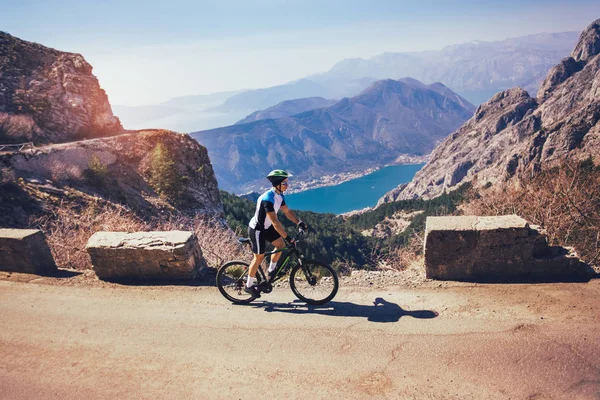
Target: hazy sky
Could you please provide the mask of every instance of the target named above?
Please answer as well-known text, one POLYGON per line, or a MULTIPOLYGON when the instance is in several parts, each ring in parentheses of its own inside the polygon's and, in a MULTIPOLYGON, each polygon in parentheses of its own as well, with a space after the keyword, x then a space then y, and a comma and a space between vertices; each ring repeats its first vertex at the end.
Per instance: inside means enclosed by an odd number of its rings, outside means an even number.
POLYGON ((273 86, 326 70, 344 58, 357 57, 367 58, 385 51, 415 51, 441 48, 446 45, 476 40, 495 40, 541 32, 580 31, 600 16, 600 1, 575 0, 567 1, 522 1, 422 0, 417 1, 387 0, 356 1, 352 0, 243 0, 197 1, 63 0, 0 0, 0 29, 20 38, 65 51, 81 53, 94 68, 94 72, 113 104, 137 105, 161 102, 175 96, 210 93, 219 91, 273 86))

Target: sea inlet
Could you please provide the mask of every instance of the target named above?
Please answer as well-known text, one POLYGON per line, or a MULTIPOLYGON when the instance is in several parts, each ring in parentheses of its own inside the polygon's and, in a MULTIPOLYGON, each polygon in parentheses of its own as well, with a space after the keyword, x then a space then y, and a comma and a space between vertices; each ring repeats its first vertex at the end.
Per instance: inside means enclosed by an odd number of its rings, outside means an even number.
MULTIPOLYGON (((332 186, 323 187, 286 195, 286 204, 292 209, 310 211, 322 213, 331 213, 338 214, 375 206, 378 200, 387 192, 395 188, 399 185, 411 181, 415 174, 422 168, 424 164, 405 164, 385 167, 367 175, 332 186)), ((293 177, 290 182, 293 186, 293 177)))

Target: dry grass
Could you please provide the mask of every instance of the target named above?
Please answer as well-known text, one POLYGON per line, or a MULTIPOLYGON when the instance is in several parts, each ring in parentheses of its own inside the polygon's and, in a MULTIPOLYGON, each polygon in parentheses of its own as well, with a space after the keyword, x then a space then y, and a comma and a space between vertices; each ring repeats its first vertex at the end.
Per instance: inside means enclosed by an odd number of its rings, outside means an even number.
POLYGON ((387 270, 402 271, 410 267, 418 268, 422 268, 424 264, 423 253, 423 242, 424 238, 422 232, 414 232, 406 245, 400 245, 385 252, 381 252, 379 247, 373 248, 369 258, 374 268, 381 270, 387 270))
POLYGON ((202 217, 176 216, 171 215, 164 218, 156 218, 146 222, 124 207, 100 201, 90 202, 84 207, 75 203, 64 202, 54 208, 52 214, 41 217, 34 221, 32 225, 40 228, 45 234, 55 261, 59 267, 80 270, 91 269, 91 261, 85 249, 88 240, 97 231, 116 231, 125 232, 150 231, 190 230, 195 232, 204 256, 209 266, 217 267, 227 260, 240 257, 245 254, 235 237, 234 233, 219 220, 202 217))
POLYGON ((571 246, 575 248, 582 259, 596 268, 600 263, 600 169, 589 161, 579 164, 571 162, 554 169, 542 172, 531 178, 487 189, 472 190, 470 198, 462 207, 465 215, 494 215, 517 214, 534 224, 542 226, 546 230, 551 245, 571 246))
POLYGON ((424 238, 423 233, 414 232, 406 245, 397 247, 389 252, 389 254, 382 259, 383 265, 391 266, 392 269, 399 270, 403 270, 409 267, 413 267, 417 266, 421 267, 424 265, 423 244, 424 238))

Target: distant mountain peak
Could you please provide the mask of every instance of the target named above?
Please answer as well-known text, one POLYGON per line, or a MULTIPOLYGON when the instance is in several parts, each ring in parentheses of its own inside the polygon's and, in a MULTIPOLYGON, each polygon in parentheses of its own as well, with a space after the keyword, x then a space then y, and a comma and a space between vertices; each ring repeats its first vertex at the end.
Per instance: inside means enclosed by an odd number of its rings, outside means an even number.
POLYGON ((582 33, 575 48, 571 54, 571 57, 576 61, 586 61, 591 58, 600 53, 600 18, 588 26, 582 33))
POLYGON ((235 123, 236 125, 248 123, 259 120, 280 118, 302 113, 307 111, 330 106, 334 104, 336 100, 330 100, 320 97, 309 97, 303 98, 283 101, 272 107, 266 108, 268 109, 253 112, 241 120, 235 123))

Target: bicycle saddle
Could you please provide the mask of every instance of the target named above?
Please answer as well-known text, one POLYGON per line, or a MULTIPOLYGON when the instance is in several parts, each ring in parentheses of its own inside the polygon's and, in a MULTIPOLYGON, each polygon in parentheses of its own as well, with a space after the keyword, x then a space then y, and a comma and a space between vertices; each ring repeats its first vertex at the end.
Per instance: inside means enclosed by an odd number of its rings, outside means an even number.
POLYGON ((250 239, 248 238, 238 238, 238 241, 241 243, 249 243, 250 241, 250 239))

